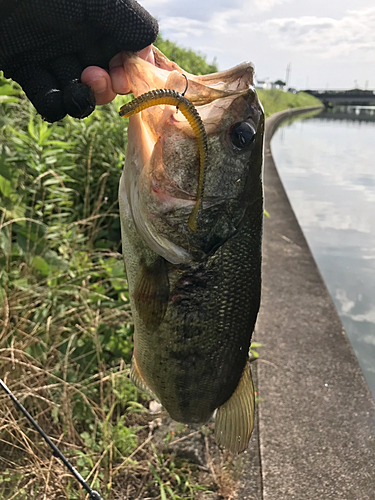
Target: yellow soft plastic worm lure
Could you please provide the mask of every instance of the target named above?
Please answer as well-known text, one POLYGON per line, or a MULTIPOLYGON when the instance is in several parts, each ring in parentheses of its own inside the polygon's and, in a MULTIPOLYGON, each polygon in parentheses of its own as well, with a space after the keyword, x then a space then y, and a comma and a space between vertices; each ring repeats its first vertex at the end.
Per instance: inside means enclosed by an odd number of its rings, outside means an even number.
POLYGON ((205 179, 205 165, 207 161, 208 147, 207 140, 207 136, 204 125, 198 112, 192 103, 180 93, 170 89, 158 89, 146 93, 121 107, 120 112, 120 116, 125 117, 129 117, 143 110, 156 105, 175 105, 182 113, 188 121, 197 138, 200 157, 200 166, 196 200, 194 207, 189 217, 189 226, 192 231, 197 231, 197 218, 203 195, 205 179))

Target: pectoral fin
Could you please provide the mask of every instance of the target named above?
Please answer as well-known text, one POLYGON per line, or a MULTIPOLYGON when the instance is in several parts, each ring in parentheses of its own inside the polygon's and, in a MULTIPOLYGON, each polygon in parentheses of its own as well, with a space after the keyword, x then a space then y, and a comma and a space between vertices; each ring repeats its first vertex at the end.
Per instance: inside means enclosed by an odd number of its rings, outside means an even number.
POLYGON ((239 452, 244 451, 247 447, 250 439, 254 424, 254 411, 255 405, 254 390, 249 362, 246 365, 239 383, 233 394, 228 401, 218 408, 215 421, 215 435, 217 443, 232 452, 239 452))
POLYGON ((148 330, 156 330, 163 319, 167 309, 169 298, 169 284, 167 263, 163 257, 158 257, 152 265, 148 266, 145 265, 141 266, 139 277, 135 287, 134 296, 134 301, 139 315, 145 324, 148 330))

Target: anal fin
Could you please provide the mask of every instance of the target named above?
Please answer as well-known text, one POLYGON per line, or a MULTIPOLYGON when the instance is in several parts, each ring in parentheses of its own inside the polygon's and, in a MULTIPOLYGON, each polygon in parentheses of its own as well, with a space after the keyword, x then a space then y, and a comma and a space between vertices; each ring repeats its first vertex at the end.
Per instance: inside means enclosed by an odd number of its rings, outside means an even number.
POLYGON ((242 376, 238 385, 231 397, 223 405, 218 408, 215 421, 215 435, 217 443, 232 452, 236 453, 244 451, 248 445, 254 425, 254 413, 255 405, 254 390, 249 362, 247 362, 244 369, 242 376))
POLYGON ((132 382, 137 388, 146 393, 158 402, 160 402, 159 399, 148 386, 146 382, 141 374, 136 360, 134 356, 134 354, 132 358, 132 363, 130 373, 130 378, 132 382))

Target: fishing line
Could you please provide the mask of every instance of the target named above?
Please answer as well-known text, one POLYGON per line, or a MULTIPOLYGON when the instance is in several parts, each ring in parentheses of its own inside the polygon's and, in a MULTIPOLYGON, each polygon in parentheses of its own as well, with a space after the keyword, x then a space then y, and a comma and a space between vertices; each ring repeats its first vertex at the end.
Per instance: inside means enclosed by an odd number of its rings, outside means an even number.
POLYGON ((53 451, 53 455, 61 460, 75 478, 82 486, 87 492, 90 496, 90 500, 104 500, 99 493, 93 490, 89 486, 78 472, 73 466, 65 457, 57 447, 51 440, 43 430, 32 417, 24 407, 17 399, 3 381, 0 378, 0 385, 3 390, 8 394, 16 406, 24 415, 43 438, 53 451))

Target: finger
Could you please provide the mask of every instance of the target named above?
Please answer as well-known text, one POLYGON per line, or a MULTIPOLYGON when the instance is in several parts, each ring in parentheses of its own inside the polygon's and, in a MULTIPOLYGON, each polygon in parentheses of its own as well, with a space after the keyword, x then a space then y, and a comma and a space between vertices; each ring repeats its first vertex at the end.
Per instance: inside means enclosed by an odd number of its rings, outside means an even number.
POLYGON ((61 89, 62 88, 69 84, 71 81, 79 79, 82 69, 81 65, 78 59, 74 55, 68 54, 64 54, 49 61, 49 68, 56 78, 60 84, 61 89))
POLYGON ((64 105, 68 114, 73 117, 82 119, 90 115, 94 111, 96 103, 94 94, 91 88, 77 80, 76 80, 69 83, 63 90, 64 105))
POLYGON ((70 54, 66 54, 51 61, 50 68, 63 90, 63 102, 67 113, 73 117, 78 118, 83 118, 89 115, 95 108, 95 99, 93 91, 86 85, 80 81, 82 67, 80 62, 76 56, 70 54))
POLYGON ((117 94, 129 94, 132 90, 131 85, 131 81, 124 68, 124 61, 122 53, 115 56, 109 63, 110 72, 110 76, 113 90, 117 94))
POLYGON ((95 97, 96 103, 98 105, 106 104, 112 101, 116 96, 116 94, 112 88, 111 79, 108 73, 104 69, 94 66, 89 67, 85 68, 81 76, 81 81, 92 89, 95 97))
POLYGON ((109 62, 116 54, 120 52, 120 48, 118 44, 112 39, 108 37, 103 38, 102 36, 99 40, 96 36, 95 40, 94 38, 88 43, 79 51, 78 55, 82 68, 85 68, 91 66, 96 66, 108 70, 109 66, 109 62))
MULTIPOLYGON (((124 68, 125 59, 124 58, 124 54, 120 53, 115 56, 109 63, 110 73, 112 88, 116 94, 128 94, 132 92, 132 84, 131 79, 124 68)), ((137 53, 138 56, 154 65, 155 65, 154 52, 153 54, 152 45, 150 45, 145 48, 137 53)))
POLYGON ((66 112, 63 100, 63 94, 59 87, 57 80, 53 75, 44 69, 37 67, 23 64, 13 71, 12 78, 19 83, 38 112, 47 121, 52 123, 61 119, 66 115, 66 112))

